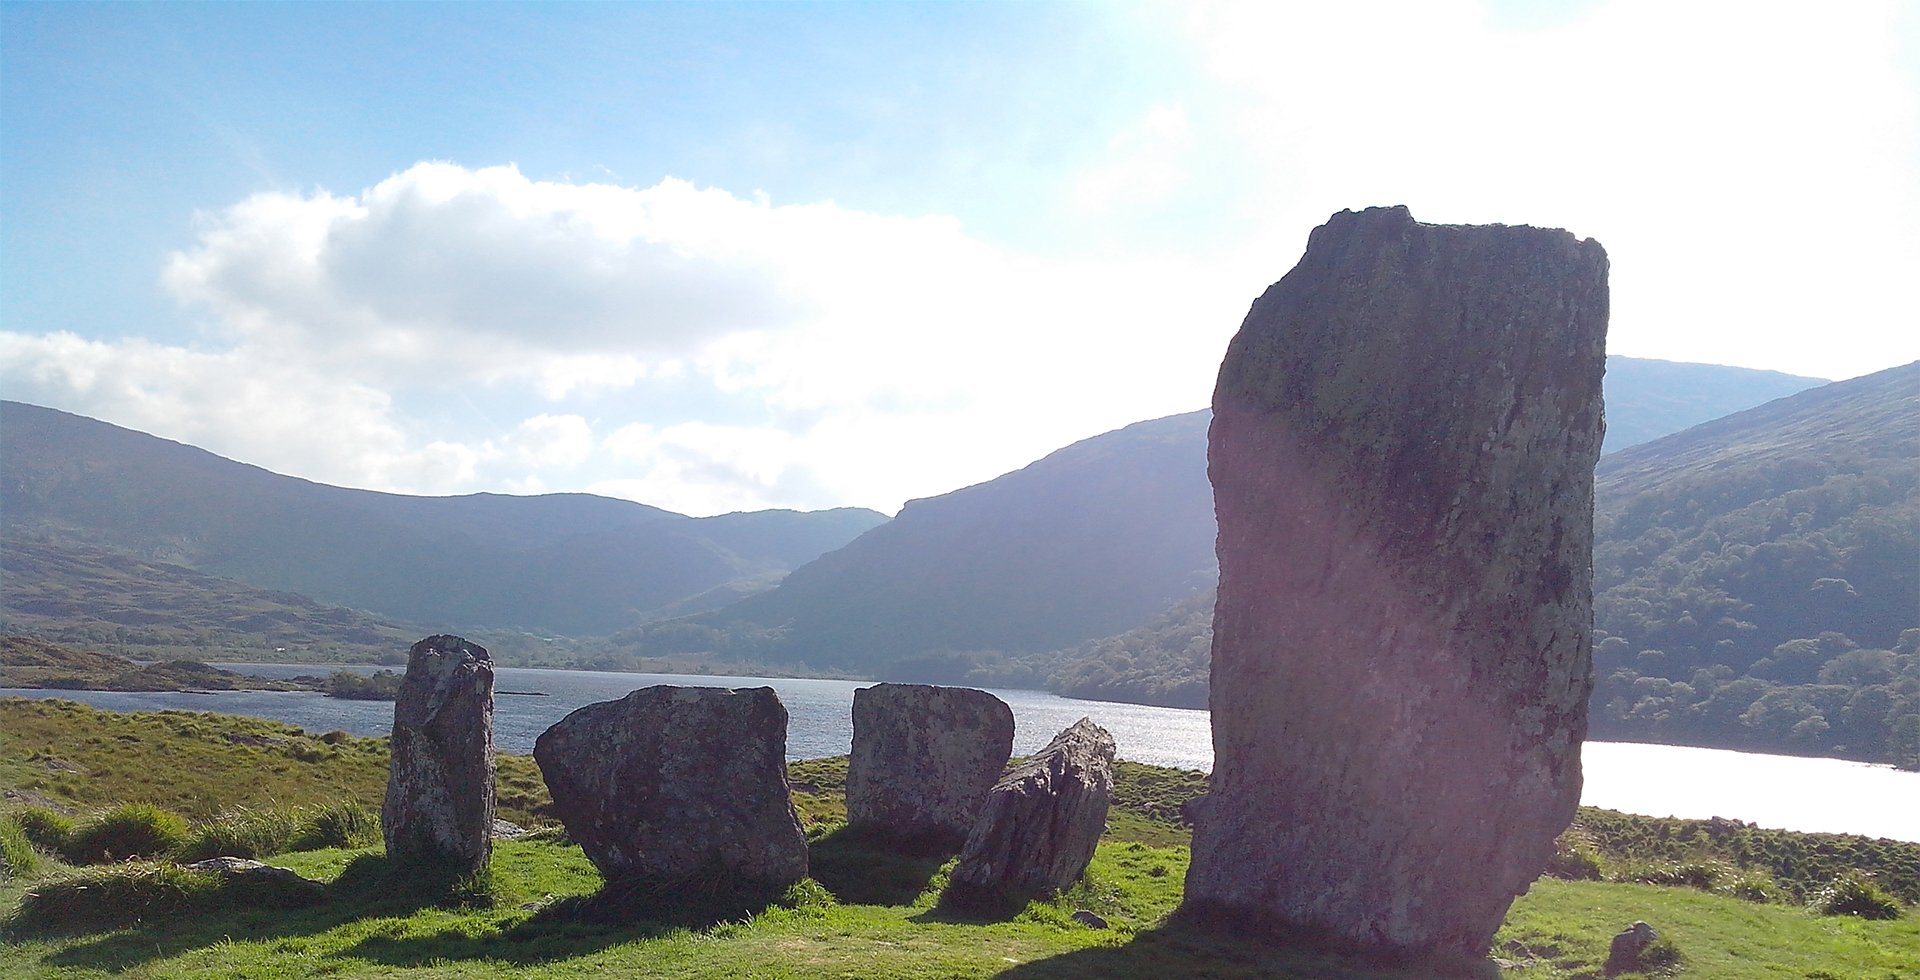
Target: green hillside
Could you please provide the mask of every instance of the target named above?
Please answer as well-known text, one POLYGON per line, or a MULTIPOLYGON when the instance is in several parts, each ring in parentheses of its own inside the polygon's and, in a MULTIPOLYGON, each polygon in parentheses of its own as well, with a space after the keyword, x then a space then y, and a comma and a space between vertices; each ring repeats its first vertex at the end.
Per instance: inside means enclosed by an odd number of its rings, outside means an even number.
POLYGON ((1828 383, 1823 379, 1724 366, 1635 358, 1609 355, 1604 383, 1608 424, 1601 452, 1610 453, 1654 440, 1792 394, 1828 383))
MULTIPOLYGON (((771 511, 697 519, 626 501, 586 495, 419 497, 338 488, 282 476, 193 448, 82 417, 15 402, 0 402, 0 502, 0 542, 34 551, 37 581, 57 583, 67 569, 84 564, 103 566, 87 574, 130 579, 161 564, 409 622, 597 635, 647 622, 676 604, 737 582, 763 588, 788 570, 886 520, 882 514, 851 508, 810 513, 771 511)), ((182 579, 158 569, 166 590, 178 591, 182 579)), ((12 581, 0 597, 14 615, 12 581)))
POLYGON ((933 680, 984 651, 1031 652, 1117 631, 1208 585, 1213 574, 1211 493, 1204 472, 1206 413, 1196 412, 1138 424, 1073 444, 1015 473, 938 497, 911 501, 894 520, 794 571, 777 588, 708 614, 614 638, 641 652, 660 654, 713 645, 759 659, 851 668, 933 680))
MULTIPOLYGON (((1075 444, 1012 474, 946 495, 913 502, 893 521, 797 570, 774 590, 740 600, 712 613, 627 633, 616 639, 634 653, 661 655, 709 650, 730 656, 871 671, 889 679, 1037 685, 1058 672, 1055 688, 1158 703, 1204 704, 1204 657, 1198 687, 1192 675, 1156 680, 1157 667, 1138 660, 1158 644, 1130 641, 1075 656, 1079 666, 1062 671, 1044 652, 1114 634, 1207 590, 1215 576, 1211 490, 1205 475, 1207 411, 1136 425, 1075 444)), ((1718 366, 1611 357, 1606 378, 1611 446, 1661 435, 1816 384, 1817 379, 1718 366)))
POLYGON ((1920 766, 1920 630, 1920 576, 1920 362, 1812 390, 1602 459, 1596 475, 1600 495, 1596 515, 1596 736, 1841 755, 1920 766))
MULTIPOLYGON (((1594 737, 1850 757, 1920 767, 1920 511, 1920 363, 1809 391, 1601 459, 1597 474, 1594 737)), ((1211 634, 1211 593, 1178 604, 1141 628, 976 674, 976 681, 1040 679, 1059 694, 1203 708, 1211 634)))
POLYGON ((368 662, 401 650, 431 630, 401 625, 343 607, 324 605, 302 595, 257 588, 162 561, 139 558, 108 548, 27 534, 0 534, 0 630, 68 644, 103 647, 144 659, 187 657, 205 660, 253 660, 280 648, 317 660, 368 662))

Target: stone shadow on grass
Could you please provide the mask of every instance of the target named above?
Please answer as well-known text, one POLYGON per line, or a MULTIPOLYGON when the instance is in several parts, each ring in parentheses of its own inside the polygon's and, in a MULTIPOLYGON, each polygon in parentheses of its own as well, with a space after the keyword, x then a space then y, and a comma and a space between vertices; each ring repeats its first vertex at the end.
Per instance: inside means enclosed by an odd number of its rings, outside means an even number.
POLYGON ((744 881, 720 872, 710 871, 674 879, 628 879, 609 882, 592 895, 569 897, 549 904, 528 918, 501 931, 477 935, 455 928, 434 934, 401 938, 371 935, 340 955, 397 967, 418 967, 436 962, 484 959, 528 967, 589 954, 618 944, 654 938, 682 928, 704 932, 726 923, 742 922, 770 908, 828 904, 832 899, 817 884, 805 881, 790 886, 744 881))
POLYGON ((901 836, 874 827, 845 826, 809 843, 809 874, 841 903, 893 906, 911 905, 933 883, 960 845, 947 838, 901 836))
POLYGON ((1412 957, 1379 953, 1331 941, 1305 932, 1247 928, 1227 920, 1188 914, 1138 932, 1123 944, 1091 947, 1015 966, 995 975, 1000 980, 1069 980, 1087 977, 1151 980, 1203 977, 1216 980, 1498 980, 1500 969, 1494 962, 1457 957, 1412 957))
POLYGON ((353 858, 339 876, 311 901, 288 903, 271 901, 241 879, 232 879, 190 904, 175 907, 155 906, 129 917, 125 923, 84 923, 68 932, 113 928, 113 932, 54 953, 45 960, 49 965, 119 972, 229 939, 260 940, 316 935, 361 918, 405 914, 434 905, 454 906, 484 904, 488 882, 455 872, 392 865, 383 855, 363 855, 353 858))

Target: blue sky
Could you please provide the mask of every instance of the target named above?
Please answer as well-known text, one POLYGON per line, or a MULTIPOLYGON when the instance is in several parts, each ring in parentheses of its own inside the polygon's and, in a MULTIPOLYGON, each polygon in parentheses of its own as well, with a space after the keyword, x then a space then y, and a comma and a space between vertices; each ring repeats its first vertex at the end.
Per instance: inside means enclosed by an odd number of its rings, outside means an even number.
POLYGON ((1079 437, 1206 404, 1218 359, 1251 298, 1293 264, 1312 227, 1340 208, 1406 202, 1422 220, 1550 224, 1601 240, 1613 259, 1612 352, 1846 378, 1919 358, 1920 130, 1912 5, 1422 0, 1404 4, 0 4, 0 394, 94 416, 313 480, 410 492, 591 490, 694 513, 850 504, 882 508, 999 475, 1079 437))

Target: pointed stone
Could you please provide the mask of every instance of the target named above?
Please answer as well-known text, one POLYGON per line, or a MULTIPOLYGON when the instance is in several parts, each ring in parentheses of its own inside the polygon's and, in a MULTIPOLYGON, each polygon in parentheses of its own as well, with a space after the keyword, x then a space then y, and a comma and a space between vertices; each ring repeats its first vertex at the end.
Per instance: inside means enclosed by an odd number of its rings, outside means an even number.
POLYGON ((952 872, 942 901, 962 908, 989 908, 1030 898, 1048 896, 1074 883, 1084 874, 1102 834, 1111 799, 1115 742, 1108 732, 1084 718, 1057 735, 1044 749, 1017 765, 993 787, 952 872))
POLYGON ((1578 803, 1590 676, 1592 486, 1602 431, 1601 383, 1608 309, 1607 259, 1601 246, 1555 229, 1421 225, 1403 207, 1339 213, 1313 233, 1301 262, 1254 304, 1220 368, 1208 464, 1215 491, 1221 576, 1214 625, 1211 700, 1216 762, 1206 806, 1198 809, 1186 911, 1223 912, 1382 948, 1483 954, 1511 902, 1539 874, 1578 803))

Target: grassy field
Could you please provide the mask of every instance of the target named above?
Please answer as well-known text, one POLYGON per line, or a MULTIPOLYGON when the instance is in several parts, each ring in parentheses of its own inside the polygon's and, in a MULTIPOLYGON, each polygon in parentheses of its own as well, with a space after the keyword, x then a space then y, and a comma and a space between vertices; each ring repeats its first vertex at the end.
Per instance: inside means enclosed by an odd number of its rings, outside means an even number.
MULTIPOLYGON (((1705 978, 1920 979, 1920 912, 1883 922, 1815 914, 1793 892, 1803 881, 1774 882, 1775 901, 1755 902, 1732 894, 1757 871, 1732 864, 1736 843, 1773 840, 1597 812, 1582 814, 1600 828, 1567 839, 1605 877, 1627 879, 1683 864, 1718 867, 1726 874, 1680 875, 1699 887, 1543 879, 1515 905, 1489 959, 1473 962, 1379 963, 1266 943, 1169 921, 1180 895, 1188 854, 1178 806, 1205 784, 1198 774, 1123 764, 1109 826, 1087 880, 1055 901, 1033 903, 1008 918, 983 920, 951 914, 936 903, 947 868, 941 858, 893 854, 843 830, 845 758, 793 763, 796 803, 809 829, 813 877, 770 904, 673 923, 622 916, 581 852, 554 832, 498 843, 491 879, 451 900, 409 871, 389 867, 378 847, 288 852, 271 861, 330 884, 321 896, 240 894, 208 877, 189 882, 177 911, 113 925, 75 913, 60 930, 9 928, 0 944, 0 977, 462 977, 911 978, 1425 978, 1430 977, 1599 978, 1611 935, 1638 918, 1652 922, 1679 957, 1668 975, 1705 978), (1113 928, 1091 929, 1070 918, 1076 908, 1099 912, 1113 928)), ((114 803, 140 798, 206 821, 235 805, 308 805, 345 796, 377 803, 385 774, 384 743, 376 739, 332 739, 261 721, 175 712, 125 715, 48 702, 0 701, 0 783, 11 811, 36 800, 79 816, 114 803)), ((546 823, 544 789, 525 757, 503 756, 501 792, 517 822, 546 823)), ((0 877, 0 909, 99 869, 72 869, 46 857, 36 873, 0 877)), ((1867 852, 1897 876, 1917 847, 1882 842, 1867 852)), ((133 864, 111 870, 119 879, 156 880, 185 873, 133 864)))

